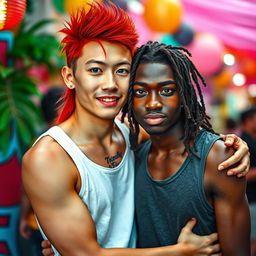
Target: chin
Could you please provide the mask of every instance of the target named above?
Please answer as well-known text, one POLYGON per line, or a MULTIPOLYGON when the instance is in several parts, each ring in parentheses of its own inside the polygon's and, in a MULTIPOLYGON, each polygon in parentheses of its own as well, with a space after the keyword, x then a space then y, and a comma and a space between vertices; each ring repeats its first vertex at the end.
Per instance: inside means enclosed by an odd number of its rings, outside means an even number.
POLYGON ((163 131, 163 129, 159 129, 159 127, 153 127, 155 128, 151 128, 147 129, 149 128, 144 128, 145 131, 150 135, 160 135, 166 132, 165 128, 163 131))

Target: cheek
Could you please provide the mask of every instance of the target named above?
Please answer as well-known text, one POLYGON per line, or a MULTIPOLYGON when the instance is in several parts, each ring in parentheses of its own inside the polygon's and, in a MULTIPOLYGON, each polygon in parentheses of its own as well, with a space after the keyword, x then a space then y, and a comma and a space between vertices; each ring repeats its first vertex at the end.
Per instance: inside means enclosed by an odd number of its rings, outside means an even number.
POLYGON ((129 82, 129 77, 124 77, 122 78, 118 78, 117 81, 119 89, 120 90, 125 93, 128 94, 129 82))
POLYGON ((133 102, 133 106, 134 114, 136 115, 143 111, 144 110, 145 100, 144 100, 141 98, 134 98, 133 102))

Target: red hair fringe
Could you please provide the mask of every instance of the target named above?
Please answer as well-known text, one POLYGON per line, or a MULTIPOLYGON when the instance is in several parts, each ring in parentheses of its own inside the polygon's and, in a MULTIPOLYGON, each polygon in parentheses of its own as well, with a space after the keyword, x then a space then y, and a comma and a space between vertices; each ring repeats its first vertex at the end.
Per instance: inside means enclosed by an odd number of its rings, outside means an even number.
MULTIPOLYGON (((81 8, 75 13, 71 14, 70 21, 65 23, 65 28, 59 31, 66 35, 61 42, 64 46, 62 51, 65 52, 67 64, 70 67, 81 55, 83 46, 90 41, 106 41, 120 44, 125 46, 133 53, 138 42, 138 35, 133 22, 129 16, 123 9, 119 8, 110 2, 108 5, 96 2, 91 5, 90 11, 86 12, 85 8, 81 8)), ((58 123, 61 123, 71 116, 75 109, 75 90, 68 89, 63 97, 64 105, 58 119, 58 123)))

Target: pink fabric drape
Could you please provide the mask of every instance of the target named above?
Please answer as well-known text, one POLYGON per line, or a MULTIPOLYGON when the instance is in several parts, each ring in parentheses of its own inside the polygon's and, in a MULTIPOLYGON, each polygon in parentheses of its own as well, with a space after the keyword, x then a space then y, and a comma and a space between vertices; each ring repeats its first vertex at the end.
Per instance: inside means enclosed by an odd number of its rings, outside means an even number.
POLYGON ((184 20, 190 24, 199 32, 208 32, 217 36, 225 44, 231 47, 248 53, 252 57, 256 58, 256 0, 185 0, 181 0, 184 8, 184 20))

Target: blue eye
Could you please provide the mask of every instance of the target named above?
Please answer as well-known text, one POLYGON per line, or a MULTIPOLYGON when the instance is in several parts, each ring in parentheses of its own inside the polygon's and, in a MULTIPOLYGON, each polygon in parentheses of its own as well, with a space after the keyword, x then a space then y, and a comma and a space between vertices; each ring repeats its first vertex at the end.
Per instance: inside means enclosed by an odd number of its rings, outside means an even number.
POLYGON ((136 97, 143 97, 148 95, 148 92, 144 89, 138 89, 134 90, 134 93, 136 97))
POLYGON ((129 74, 129 70, 122 68, 123 69, 118 69, 117 72, 118 74, 125 75, 129 74))
POLYGON ((171 96, 175 93, 176 89, 172 88, 165 87, 161 89, 160 94, 161 95, 166 96, 168 96, 166 97, 171 96))
POLYGON ((92 68, 88 70, 91 71, 89 72, 96 74, 100 73, 103 71, 99 68, 92 68))

